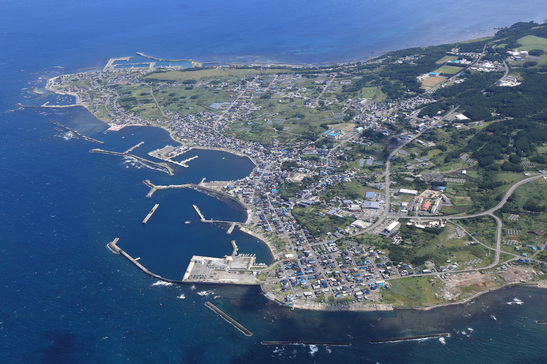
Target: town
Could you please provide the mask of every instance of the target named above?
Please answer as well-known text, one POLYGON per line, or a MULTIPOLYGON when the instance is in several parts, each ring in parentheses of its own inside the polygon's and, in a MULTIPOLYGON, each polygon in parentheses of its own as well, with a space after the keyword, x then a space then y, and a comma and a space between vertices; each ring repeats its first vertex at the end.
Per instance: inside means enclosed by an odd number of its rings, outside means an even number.
MULTIPOLYGON (((508 90, 526 81, 519 67, 529 53, 513 51, 507 55, 496 52, 496 43, 481 42, 422 51, 417 49, 393 52, 376 59, 321 67, 259 64, 206 66, 192 61, 193 69, 173 64, 159 66, 142 55, 110 60, 103 70, 54 77, 48 83, 48 90, 76 97, 76 102, 110 125, 112 131, 129 126, 149 125, 166 129, 180 146, 162 148, 149 156, 188 168, 192 159, 184 159, 184 153, 191 148, 218 149, 247 156, 257 165, 250 176, 238 181, 202 181, 202 187, 212 188, 243 203, 250 216, 244 228, 267 242, 276 260, 268 267, 243 264, 233 270, 245 275, 244 282, 261 284, 267 296, 289 306, 322 309, 383 309, 403 305, 429 305, 461 300, 497 286, 541 280, 546 271, 544 229, 525 227, 521 201, 545 188, 544 139, 537 144, 541 147, 517 154, 508 151, 492 157, 478 153, 478 138, 494 135, 496 124, 515 118, 500 110, 483 118, 479 108, 451 102, 451 90, 480 81, 508 90), (420 298, 412 301, 407 294, 420 291, 420 298)), ((234 264, 236 254, 221 261, 197 259, 191 263, 207 274, 186 272, 198 282, 213 282, 234 264)), ((529 204, 523 210, 539 213, 539 224, 545 217, 545 205, 529 204)), ((518 134, 507 142, 516 146, 518 134)))

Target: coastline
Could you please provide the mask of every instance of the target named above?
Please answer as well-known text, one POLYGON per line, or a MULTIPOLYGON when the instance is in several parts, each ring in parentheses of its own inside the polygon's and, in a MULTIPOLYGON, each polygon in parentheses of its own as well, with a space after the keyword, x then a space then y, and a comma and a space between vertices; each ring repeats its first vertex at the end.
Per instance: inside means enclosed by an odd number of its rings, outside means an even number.
MULTIPOLYGON (((539 283, 532 284, 514 283, 510 283, 476 293, 460 301, 448 302, 429 306, 417 307, 394 307, 389 304, 359 304, 351 305, 339 304, 333 305, 329 304, 301 302, 288 304, 281 303, 273 294, 264 294, 269 298, 283 305, 293 308, 323 311, 392 311, 397 309, 406 310, 414 310, 427 311, 435 308, 468 303, 481 295, 499 290, 502 288, 516 286, 526 286, 542 288, 547 288, 547 285, 539 283)), ((265 243, 274 258, 274 262, 279 259, 278 255, 275 251, 273 244, 266 238, 260 234, 254 232, 249 228, 257 225, 252 223, 252 210, 248 205, 233 197, 219 190, 219 187, 199 185, 189 187, 204 193, 219 198, 228 198, 238 203, 246 210, 247 218, 244 223, 234 223, 239 225, 241 231, 254 237, 265 243)), ((80 106, 84 107, 99 120, 109 125, 112 129, 119 128, 126 126, 105 121, 105 118, 100 118, 92 112, 88 104, 81 101, 81 97, 77 94, 66 92, 57 92, 50 87, 50 78, 46 90, 65 95, 70 95, 76 97, 76 104, 64 107, 80 106)), ((227 152, 239 156, 244 156, 250 159, 256 167, 252 168, 254 172, 258 166, 254 159, 242 152, 227 148, 217 147, 204 147, 192 145, 196 142, 193 140, 186 145, 191 149, 212 150, 227 152)), ((174 142, 184 145, 177 137, 174 131, 169 127, 162 125, 147 125, 136 123, 127 126, 148 126, 159 127, 167 131, 174 142)), ((129 259, 136 265, 146 273, 156 278, 171 282, 183 283, 187 282, 168 280, 149 272, 143 267, 138 264, 133 259, 129 259)), ((210 283, 240 285, 248 285, 242 282, 237 283, 233 282, 191 282, 194 283, 210 283)), ((270 265, 266 270, 270 270, 274 266, 270 265)), ((259 284, 262 288, 264 284, 259 284)))
MULTIPOLYGON (((299 309, 317 311, 341 311, 372 312, 374 311, 385 312, 397 310, 407 310, 428 311, 437 308, 455 305, 466 304, 478 297, 484 294, 493 292, 505 288, 516 286, 524 286, 542 288, 547 288, 547 284, 539 284, 511 283, 476 293, 460 301, 448 302, 429 306, 417 307, 403 306, 395 307, 390 304, 377 303, 368 305, 355 305, 337 304, 333 305, 313 302, 292 302, 289 306, 280 301, 274 296, 262 291, 267 298, 281 305, 289 307, 292 309, 299 309)), ((271 242, 264 236, 251 230, 253 210, 240 200, 221 191, 214 187, 205 186, 196 184, 188 187, 219 199, 228 199, 237 203, 244 208, 247 214, 247 218, 245 222, 236 223, 239 227, 241 231, 256 238, 265 244, 268 248, 275 262, 279 259, 279 255, 271 242)), ((170 128, 162 125, 145 125, 137 123, 120 125, 121 124, 112 123, 94 114, 86 103, 81 102, 79 94, 64 92, 58 92, 50 87, 50 78, 45 89, 52 92, 64 95, 69 95, 76 98, 76 103, 68 107, 82 106, 100 121, 104 123, 113 129, 128 126, 139 126, 158 127, 169 133, 171 139, 177 143, 183 145, 170 128)), ((120 253, 145 273, 155 278, 171 283, 216 284, 241 285, 243 286, 256 285, 263 287, 261 283, 252 284, 240 282, 187 282, 168 279, 149 271, 125 252, 120 253)), ((206 147, 191 145, 187 152, 193 149, 202 150, 212 150, 226 152, 239 156, 249 158, 254 165, 253 172, 258 166, 255 160, 251 157, 239 151, 226 148, 212 147, 206 147)))

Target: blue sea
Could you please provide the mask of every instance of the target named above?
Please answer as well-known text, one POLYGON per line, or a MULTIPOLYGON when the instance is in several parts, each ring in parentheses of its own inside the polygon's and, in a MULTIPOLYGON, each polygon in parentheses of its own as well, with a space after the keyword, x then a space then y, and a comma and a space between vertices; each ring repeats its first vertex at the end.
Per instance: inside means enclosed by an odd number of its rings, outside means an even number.
POLYGON ((132 56, 136 51, 162 58, 188 58, 204 61, 235 62, 280 62, 322 64, 375 56, 389 50, 464 40, 492 34, 495 27, 508 26, 515 22, 547 19, 547 5, 544 0, 450 1, 437 0, 193 1, 74 1, 1 0, 0 13, 0 363, 220 363, 277 362, 444 363, 547 363, 546 325, 537 325, 534 320, 547 319, 547 290, 522 287, 508 288, 482 296, 468 304, 423 311, 409 310, 381 313, 290 311, 267 300, 257 287, 190 285, 162 285, 107 248, 105 244, 119 236, 119 245, 150 269, 169 278, 180 280, 192 255, 222 256, 231 252, 230 240, 236 239, 242 253, 255 254, 260 262, 269 263, 272 258, 264 243, 239 231, 227 236, 226 227, 201 223, 191 205, 196 203, 207 218, 245 221, 246 215, 240 206, 190 190, 159 191, 148 199, 145 178, 159 184, 241 179, 254 168, 250 160, 221 152, 192 150, 198 157, 173 177, 114 156, 88 153, 99 145, 66 137, 48 120, 52 119, 104 142, 103 149, 123 151, 142 141, 146 142, 134 152, 143 156, 151 150, 173 143, 168 134, 160 129, 135 127, 104 134, 105 126, 82 108, 58 109, 17 108, 16 103, 39 105, 44 97, 33 92, 42 90, 48 77, 102 67, 110 57, 132 56), (452 334, 443 343, 437 339, 373 345, 369 340, 440 332, 452 334), (209 299, 255 333, 247 338, 203 305, 209 299), (263 346, 263 339, 350 342, 350 347, 305 345, 289 346, 263 346), (140 223, 155 202, 161 205, 146 226, 140 223))

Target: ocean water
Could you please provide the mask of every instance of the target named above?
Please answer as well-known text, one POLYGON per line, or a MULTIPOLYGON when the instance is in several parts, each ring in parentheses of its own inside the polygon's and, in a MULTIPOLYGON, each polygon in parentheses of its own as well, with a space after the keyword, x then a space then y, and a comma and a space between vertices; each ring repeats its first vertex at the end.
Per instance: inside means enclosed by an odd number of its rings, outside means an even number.
POLYGON ((50 118, 106 142, 101 148, 122 151, 144 140, 145 144, 134 152, 139 155, 172 142, 166 132, 152 128, 128 128, 116 133, 103 133, 105 126, 83 109, 19 109, 15 103, 38 105, 53 97, 34 94, 32 88, 42 89, 48 77, 103 66, 108 58, 133 55, 138 51, 161 58, 190 58, 202 61, 240 62, 268 61, 318 64, 367 57, 392 49, 468 39, 491 33, 493 27, 507 26, 516 21, 542 20, 547 17, 545 1, 443 1, 439 0, 289 1, 158 1, 0 1, 0 269, 0 361, 7 363, 108 363, 131 362, 201 363, 222 362, 340 362, 423 363, 546 362, 547 352, 544 342, 547 326, 535 324, 535 320, 547 318, 547 291, 521 287, 506 289, 480 297, 470 304, 430 310, 377 313, 290 311, 263 298, 258 287, 162 285, 105 247, 113 238, 120 237, 120 246, 153 270, 173 279, 181 277, 192 254, 220 256, 231 252, 230 240, 236 239, 242 253, 256 253, 259 261, 267 262, 272 258, 263 243, 236 230, 232 235, 226 235, 226 227, 201 224, 191 205, 196 203, 207 217, 243 221, 246 215, 240 208, 190 190, 160 191, 148 199, 144 178, 157 184, 243 178, 254 168, 250 162, 221 152, 191 151, 200 157, 174 177, 127 162, 118 157, 88 153, 96 144, 69 138, 55 130, 50 118), (444 344, 437 339, 389 344, 371 344, 369 340, 435 332, 450 332, 444 344), (202 305, 209 299, 254 332, 253 337, 246 337, 202 305), (261 340, 301 340, 351 343, 351 347, 297 346, 262 346, 261 340), (145 227, 140 222, 155 202, 161 205, 145 227))

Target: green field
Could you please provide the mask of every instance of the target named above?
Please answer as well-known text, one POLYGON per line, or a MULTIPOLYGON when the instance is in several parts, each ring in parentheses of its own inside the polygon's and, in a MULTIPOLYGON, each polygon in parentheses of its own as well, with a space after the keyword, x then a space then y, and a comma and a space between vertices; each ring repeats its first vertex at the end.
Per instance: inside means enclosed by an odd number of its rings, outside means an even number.
MULTIPOLYGON (((523 46, 518 48, 520 50, 524 50, 528 51, 533 50, 542 50, 547 53, 547 38, 545 38, 529 35, 519 39, 518 42, 523 46)), ((542 65, 547 64, 547 54, 543 54, 538 62, 538 64, 542 65)), ((527 60, 524 60, 519 63, 523 63, 527 60)))
POLYGON ((435 304, 443 302, 443 301, 435 297, 435 291, 442 287, 445 284, 437 278, 429 277, 409 277, 389 281, 391 282, 392 288, 384 288, 381 293, 383 302, 392 304, 395 306, 415 307, 435 304))
POLYGON ((221 68, 208 68, 196 70, 182 71, 170 71, 166 72, 164 71, 151 73, 143 78, 150 80, 172 81, 197 80, 208 78, 239 77, 249 75, 270 74, 279 74, 293 71, 289 69, 270 69, 268 68, 263 70, 250 68, 228 68, 225 67, 221 68))
POLYGON ((493 256, 487 248, 479 244, 469 245, 468 243, 472 241, 472 238, 465 234, 461 237, 457 237, 455 225, 450 224, 441 229, 432 229, 428 230, 411 227, 405 225, 401 226, 399 234, 403 239, 403 243, 391 247, 389 256, 394 263, 405 262, 409 262, 415 266, 420 266, 426 261, 432 261, 438 266, 446 266, 448 260, 462 264, 467 261, 479 258, 484 260, 479 266, 487 266, 492 260, 493 256))
POLYGON ((373 99, 380 95, 381 93, 378 87, 364 87, 361 92, 361 97, 369 99, 373 99))
POLYGON ((544 197, 547 193, 547 182, 543 180, 526 184, 519 187, 502 210, 500 215, 504 224, 503 239, 514 238, 526 245, 528 244, 533 245, 544 244, 547 240, 547 234, 543 235, 547 230, 547 211, 531 211, 530 209, 538 206, 540 210, 547 205, 547 202, 544 197), (519 230, 518 236, 512 238, 508 234, 508 230, 519 230), (511 214, 519 214, 519 220, 507 220, 511 214))
POLYGON ((449 75, 453 75, 463 70, 465 68, 460 67, 445 65, 434 71, 435 72, 440 74, 449 75))
POLYGON ((524 50, 529 51, 535 49, 539 49, 544 51, 547 52, 547 38, 544 38, 531 35, 529 35, 519 39, 518 42, 523 46, 518 48, 520 49, 518 50, 524 50))
POLYGON ((294 207, 292 211, 293 215, 300 225, 306 227, 311 234, 316 237, 320 237, 325 235, 329 232, 333 233, 337 231, 337 228, 344 229, 352 223, 355 219, 346 217, 328 216, 327 215, 319 216, 319 212, 324 214, 325 209, 317 206, 313 206, 305 208, 299 207, 294 207))
POLYGON ((452 61, 457 60, 458 57, 456 56, 452 56, 446 55, 448 56, 445 56, 439 60, 434 63, 438 64, 442 64, 445 63, 449 61, 452 61))

